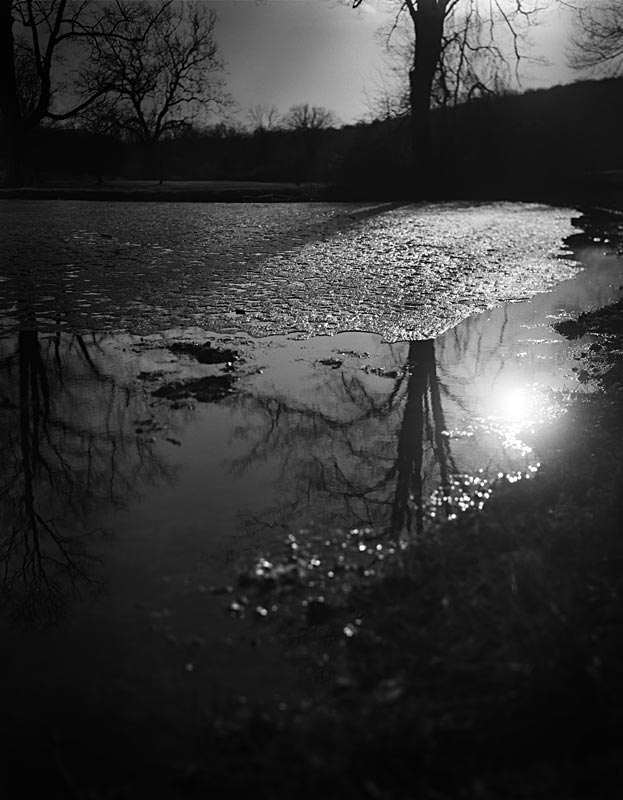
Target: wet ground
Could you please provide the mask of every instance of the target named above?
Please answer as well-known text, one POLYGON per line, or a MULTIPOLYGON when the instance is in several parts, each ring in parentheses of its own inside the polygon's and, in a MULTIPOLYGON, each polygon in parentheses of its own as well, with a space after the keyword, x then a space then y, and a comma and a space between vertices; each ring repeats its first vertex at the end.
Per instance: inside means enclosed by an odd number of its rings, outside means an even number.
POLYGON ((503 301, 524 299, 571 276, 575 271, 569 264, 555 258, 577 212, 527 204, 447 204, 414 206, 402 204, 195 204, 4 201, 0 207, 2 229, 11 233, 0 240, 3 281, 0 306, 4 327, 29 325, 28 316, 34 314, 36 327, 83 332, 121 330, 144 335, 196 324, 204 329, 266 335, 299 332, 306 335, 358 330, 376 332, 389 341, 432 338, 471 314, 503 301))
POLYGON ((73 736, 86 724, 179 726, 187 730, 239 696, 284 704, 322 690, 317 674, 300 674, 269 625, 280 609, 250 601, 237 576, 259 557, 277 562, 286 548, 301 547, 322 598, 346 584, 337 567, 342 542, 352 541, 373 574, 378 557, 425 532, 435 519, 482 506, 501 482, 531 479, 548 453, 539 451, 539 431, 565 414, 564 392, 592 391, 591 377, 578 369, 577 358, 592 339, 568 340, 551 324, 622 297, 621 223, 615 217, 568 238, 578 212, 525 205, 373 206, 334 205, 102 208, 102 204, 5 202, 1 208, 3 227, 0 299, 3 333, 0 339, 1 505, 3 576, 4 708, 9 727, 37 728, 46 741, 73 736))

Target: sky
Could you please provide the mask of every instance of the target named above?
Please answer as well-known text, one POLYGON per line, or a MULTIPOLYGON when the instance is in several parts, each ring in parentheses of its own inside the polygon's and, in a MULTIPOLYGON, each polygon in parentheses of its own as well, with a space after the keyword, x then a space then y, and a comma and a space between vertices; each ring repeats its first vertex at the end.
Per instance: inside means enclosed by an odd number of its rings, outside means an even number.
MULTIPOLYGON (((227 65, 227 86, 238 105, 238 117, 244 119, 246 109, 257 104, 275 105, 282 114, 292 105, 305 102, 331 109, 343 124, 349 124, 369 116, 373 99, 386 83, 392 84, 382 30, 388 19, 388 10, 396 6, 387 0, 366 0, 355 12, 345 0, 203 0, 219 15, 216 36, 221 54, 227 65)), ((540 24, 532 33, 533 53, 548 60, 550 64, 543 66, 526 64, 522 72, 521 88, 528 89, 568 82, 578 77, 567 67, 565 57, 566 37, 569 25, 568 13, 551 8, 542 15, 540 24)))

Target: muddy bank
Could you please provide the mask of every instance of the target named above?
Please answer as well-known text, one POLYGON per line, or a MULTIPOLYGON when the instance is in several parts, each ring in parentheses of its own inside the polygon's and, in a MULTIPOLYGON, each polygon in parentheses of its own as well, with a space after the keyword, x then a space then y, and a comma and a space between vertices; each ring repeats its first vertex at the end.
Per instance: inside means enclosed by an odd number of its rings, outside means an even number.
POLYGON ((319 543, 293 539, 282 562, 259 561, 240 578, 240 591, 261 609, 277 599, 286 609, 280 635, 291 644, 291 657, 322 675, 327 693, 312 704, 280 715, 262 708, 237 708, 209 742, 213 753, 181 784, 191 798, 218 784, 226 796, 252 791, 258 797, 435 798, 615 798, 619 793, 623 747, 623 596, 621 523, 623 516, 623 301, 552 324, 563 334, 577 336, 576 391, 565 390, 566 415, 537 435, 548 456, 532 480, 500 484, 483 510, 470 509, 451 522, 443 522, 404 552, 357 530, 336 564, 350 591, 325 595, 312 562, 320 553, 319 543), (232 778, 231 762, 240 767, 232 778))
MULTIPOLYGON (((491 797, 575 796, 576 784, 594 789, 601 771, 614 772, 618 723, 619 555, 616 532, 621 404, 611 392, 619 350, 612 323, 579 317, 578 310, 619 296, 620 259, 598 227, 573 239, 587 272, 546 295, 472 316, 434 340, 385 344, 377 334, 344 333, 331 337, 254 337, 186 329, 142 337, 25 331, 3 342, 2 364, 33 364, 48 399, 44 405, 6 368, 6 432, 20 431, 19 414, 31 413, 33 430, 44 432, 38 451, 55 481, 79 511, 97 500, 108 523, 119 505, 114 540, 93 549, 113 579, 80 608, 73 604, 60 634, 18 639, 5 629, 11 692, 8 732, 23 754, 38 753, 47 796, 158 797, 241 796, 278 797, 491 797), (55 472, 55 430, 98 444, 102 467, 93 473, 78 446, 62 472, 55 472), (567 341, 551 324, 588 335, 567 341)), ((2 450, 20 464, 20 439, 2 450)), ((236 296, 231 319, 245 318, 236 296)))
POLYGON ((623 213, 623 202, 618 186, 603 181, 591 182, 571 180, 569 186, 558 193, 547 192, 537 187, 532 190, 519 188, 514 191, 487 191, 480 194, 471 186, 468 192, 457 190, 448 190, 422 197, 406 191, 398 197, 374 186, 365 187, 319 183, 273 182, 224 180, 204 181, 166 181, 161 184, 156 181, 111 180, 101 184, 78 181, 49 182, 41 185, 16 188, 0 187, 0 199, 77 200, 128 202, 262 203, 303 202, 372 202, 401 200, 405 202, 452 202, 461 201, 502 202, 535 202, 560 207, 580 208, 592 214, 598 208, 623 213))
POLYGON ((239 624, 259 639, 268 623, 284 645, 286 658, 314 676, 321 690, 311 699, 278 707, 232 698, 185 730, 163 730, 160 723, 133 727, 130 740, 103 718, 97 734, 98 753, 78 735, 49 744, 33 731, 24 736, 38 751, 48 797, 65 797, 69 787, 89 787, 89 797, 200 798, 213 791, 225 799, 251 794, 258 798, 404 798, 490 800, 502 798, 618 798, 623 750, 623 572, 622 506, 623 368, 622 303, 579 316, 575 323, 592 334, 578 343, 578 390, 565 393, 566 414, 548 427, 545 462, 530 481, 502 482, 482 510, 473 509, 441 523, 404 549, 372 537, 370 530, 352 530, 344 547, 344 532, 290 538, 285 549, 241 572, 237 586, 225 590, 221 603, 236 615, 247 610, 239 624), (325 595, 315 563, 338 546, 342 555, 335 565, 343 591, 325 595), (268 612, 278 602, 280 614, 268 612))
MULTIPOLYGON (((282 635, 305 642, 295 658, 313 660, 321 652, 327 688, 326 698, 286 718, 246 709, 216 736, 216 752, 229 752, 245 766, 232 778, 218 758, 208 758, 185 787, 193 797, 211 785, 223 785, 230 794, 253 790, 258 797, 300 797, 447 798, 615 798, 620 787, 623 746, 623 595, 621 522, 623 518, 622 452, 623 420, 623 303, 580 316, 578 325, 596 336, 577 365, 595 389, 567 398, 574 436, 568 436, 568 420, 548 431, 548 459, 535 479, 500 487, 483 511, 465 513, 452 523, 445 523, 404 552, 372 582, 361 580, 341 602, 335 597, 293 604, 282 635)), ((277 568, 260 562, 244 580, 244 592, 256 590, 266 603, 276 596, 291 595, 296 559, 277 568)))
POLYGON ((301 184, 284 182, 222 181, 170 181, 160 184, 156 181, 116 181, 111 183, 95 184, 64 183, 12 189, 0 187, 0 199, 79 200, 89 200, 127 202, 201 202, 205 203, 222 202, 270 202, 301 202, 330 199, 331 193, 327 187, 320 184, 301 184))

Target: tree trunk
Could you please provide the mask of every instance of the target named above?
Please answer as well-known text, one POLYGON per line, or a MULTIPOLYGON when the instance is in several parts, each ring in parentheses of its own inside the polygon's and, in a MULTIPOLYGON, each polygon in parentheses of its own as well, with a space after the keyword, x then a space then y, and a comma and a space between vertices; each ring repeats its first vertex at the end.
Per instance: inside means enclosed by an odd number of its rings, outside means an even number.
POLYGON ((10 2, 2 2, 0 6, 0 108, 6 141, 7 155, 7 164, 5 180, 5 184, 12 187, 21 185, 23 174, 23 160, 24 154, 23 147, 20 141, 20 115, 18 106, 14 57, 14 42, 12 8, 10 2))
POLYGON ((409 73, 410 83, 411 138, 412 170, 415 190, 418 196, 425 196, 429 194, 432 188, 434 169, 433 170, 430 100, 433 80, 423 79, 415 68, 409 73))
POLYGON ((150 140, 142 142, 143 158, 143 178, 149 180, 156 180, 160 185, 164 181, 162 153, 160 147, 160 143, 156 140, 150 140))
POLYGON ((425 412, 426 396, 430 386, 430 376, 435 370, 434 344, 432 340, 410 341, 408 359, 408 371, 407 396, 403 418, 398 437, 397 455, 395 464, 396 472, 396 487, 392 503, 391 526, 391 533, 398 536, 405 528, 408 534, 413 532, 413 515, 415 515, 415 533, 421 533, 423 525, 422 469, 424 441, 426 426, 425 412))
POLYGON ((25 145, 22 138, 15 131, 7 131, 6 154, 6 166, 5 185, 10 188, 16 188, 24 185, 25 149, 25 145))
POLYGON ((441 54, 446 3, 435 0, 421 0, 415 13, 414 20, 416 39, 413 67, 409 75, 410 85, 411 136, 413 175, 415 184, 414 189, 419 197, 425 197, 434 192, 436 170, 435 155, 432 144, 431 121, 431 99, 433 82, 441 54))
POLYGON ((10 187, 18 187, 24 185, 26 157, 28 153, 28 141, 33 131, 41 121, 49 99, 49 80, 47 94, 43 89, 36 108, 29 113, 24 113, 20 110, 18 79, 14 57, 15 41, 13 30, 12 4, 8 0, 0 1, 0 113, 4 130, 7 152, 7 165, 5 179, 5 184, 10 187))

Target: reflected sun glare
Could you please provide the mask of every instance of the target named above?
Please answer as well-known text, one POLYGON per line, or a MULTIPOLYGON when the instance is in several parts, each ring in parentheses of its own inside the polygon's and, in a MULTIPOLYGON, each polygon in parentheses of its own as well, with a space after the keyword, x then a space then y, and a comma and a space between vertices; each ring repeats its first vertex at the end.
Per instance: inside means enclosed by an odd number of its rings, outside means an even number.
POLYGON ((507 388, 500 393, 498 400, 498 405, 501 416, 507 419, 516 422, 529 420, 534 403, 533 399, 525 387, 513 387, 507 388))
POLYGON ((522 383, 505 382, 504 384, 494 387, 489 397, 488 408, 489 414, 503 424, 512 426, 514 430, 535 422, 540 415, 539 411, 540 403, 538 393, 533 385, 522 383))

